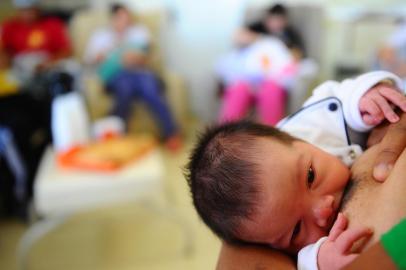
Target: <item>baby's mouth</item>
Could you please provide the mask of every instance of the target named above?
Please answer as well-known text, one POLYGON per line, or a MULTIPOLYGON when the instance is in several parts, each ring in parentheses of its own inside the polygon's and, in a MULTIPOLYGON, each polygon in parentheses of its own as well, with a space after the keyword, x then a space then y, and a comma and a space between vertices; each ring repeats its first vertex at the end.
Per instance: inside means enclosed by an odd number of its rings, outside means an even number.
POLYGON ((332 214, 331 215, 328 219, 327 221, 327 225, 326 228, 328 231, 329 232, 334 224, 334 223, 337 218, 338 214, 337 207, 335 207, 332 214))
POLYGON ((339 212, 340 212, 344 209, 346 201, 347 201, 355 182, 350 179, 342 191, 336 194, 335 199, 333 203, 333 212, 328 221, 329 229, 332 227, 337 217, 339 212))
POLYGON ((333 209, 332 213, 328 219, 326 223, 327 224, 326 229, 328 229, 329 232, 334 224, 334 223, 337 218, 339 211, 342 194, 336 197, 333 203, 333 209))

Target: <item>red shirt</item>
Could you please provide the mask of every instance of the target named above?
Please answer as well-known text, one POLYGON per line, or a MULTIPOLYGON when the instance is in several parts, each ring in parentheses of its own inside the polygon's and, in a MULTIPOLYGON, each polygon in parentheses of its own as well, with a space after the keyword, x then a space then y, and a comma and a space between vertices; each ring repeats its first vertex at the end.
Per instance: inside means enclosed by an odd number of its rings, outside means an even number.
POLYGON ((39 51, 48 53, 52 56, 56 53, 63 51, 70 51, 70 42, 63 23, 58 18, 41 18, 34 23, 28 24, 16 18, 7 21, 2 25, 0 43, 9 55, 14 56, 20 53, 31 52, 35 52, 39 51))

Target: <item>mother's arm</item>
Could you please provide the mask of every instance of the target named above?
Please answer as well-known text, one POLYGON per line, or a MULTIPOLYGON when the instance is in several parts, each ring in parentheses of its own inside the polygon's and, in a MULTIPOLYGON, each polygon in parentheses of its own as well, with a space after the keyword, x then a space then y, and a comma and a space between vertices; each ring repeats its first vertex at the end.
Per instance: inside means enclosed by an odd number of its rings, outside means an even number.
POLYGON ((284 270, 289 270, 296 269, 296 266, 292 259, 285 255, 280 252, 258 247, 247 247, 249 246, 239 247, 230 245, 223 243, 221 251, 219 257, 217 265, 216 270, 269 270, 273 269, 284 270))
POLYGON ((398 158, 400 154, 406 146, 406 113, 400 114, 400 120, 395 124, 391 125, 387 122, 378 127, 374 129, 369 137, 367 144, 368 148, 374 145, 379 143, 379 154, 375 160, 373 172, 373 177, 378 181, 384 181, 388 177, 389 173, 395 162, 398 158))
POLYGON ((351 263, 344 268, 346 270, 356 270, 360 269, 377 270, 385 269, 386 270, 396 270, 397 268, 395 264, 386 252, 380 242, 379 242, 367 250, 358 257, 351 263))

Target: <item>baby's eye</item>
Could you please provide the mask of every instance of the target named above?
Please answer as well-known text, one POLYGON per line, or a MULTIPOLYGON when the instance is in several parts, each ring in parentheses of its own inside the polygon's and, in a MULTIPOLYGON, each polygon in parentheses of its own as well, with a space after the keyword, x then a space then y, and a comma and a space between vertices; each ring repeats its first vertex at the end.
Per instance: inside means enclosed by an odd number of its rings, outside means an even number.
POLYGON ((307 184, 309 188, 311 187, 315 179, 315 173, 312 167, 310 167, 308 171, 307 178, 307 184))

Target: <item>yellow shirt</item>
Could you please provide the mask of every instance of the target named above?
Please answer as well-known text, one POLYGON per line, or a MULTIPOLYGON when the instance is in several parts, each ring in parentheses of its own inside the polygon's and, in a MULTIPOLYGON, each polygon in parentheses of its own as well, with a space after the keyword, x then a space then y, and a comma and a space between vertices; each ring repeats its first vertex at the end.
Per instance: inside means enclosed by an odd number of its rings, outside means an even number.
POLYGON ((16 79, 12 74, 10 70, 0 70, 0 96, 4 96, 14 94, 18 92, 19 85, 16 79))

